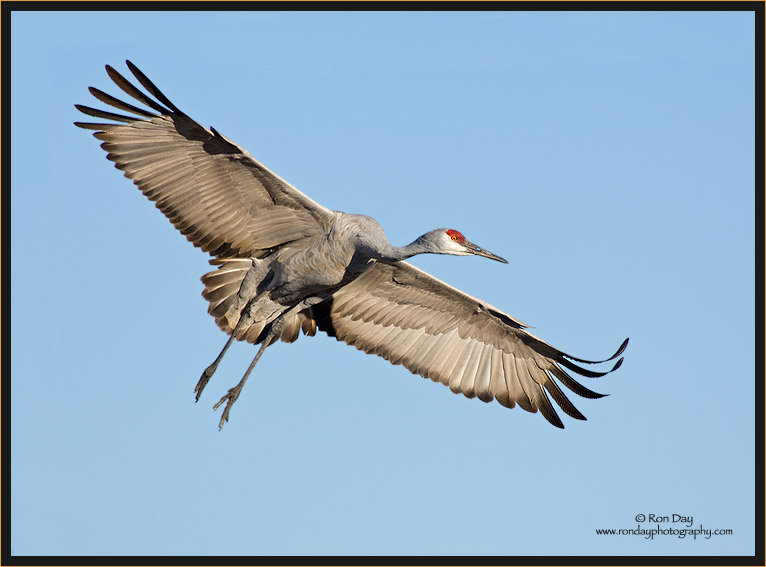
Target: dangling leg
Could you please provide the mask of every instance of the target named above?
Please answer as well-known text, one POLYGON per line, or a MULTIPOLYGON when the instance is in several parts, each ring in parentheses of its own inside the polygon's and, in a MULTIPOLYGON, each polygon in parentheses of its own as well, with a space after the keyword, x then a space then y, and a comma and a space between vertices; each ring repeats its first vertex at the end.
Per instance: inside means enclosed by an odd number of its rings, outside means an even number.
POLYGON ((253 369, 256 364, 268 345, 270 344, 271 335, 270 333, 262 343, 257 353, 243 377, 237 385, 229 390, 213 408, 215 412, 226 400, 227 404, 223 412, 219 425, 219 430, 221 430, 225 422, 228 421, 229 412, 234 403, 238 398, 244 385, 253 369))
POLYGON ((224 424, 228 420, 230 409, 239 396, 243 387, 254 367, 267 347, 277 341, 280 337, 286 320, 295 313, 319 301, 323 298, 318 296, 316 297, 308 298, 290 308, 288 311, 279 315, 273 320, 269 329, 258 351, 245 374, 238 384, 227 392, 213 408, 215 412, 226 400, 227 404, 224 410, 219 425, 219 430, 221 430, 224 424))
POLYGON ((223 357, 234 340, 235 336, 234 333, 232 333, 222 350, 214 362, 204 370, 202 375, 194 389, 195 394, 196 392, 195 402, 198 402, 202 392, 212 376, 223 357))
POLYGON ((194 389, 196 393, 195 402, 198 402, 202 392, 214 373, 225 354, 233 342, 237 334, 250 314, 251 301, 240 313, 240 317, 224 347, 213 363, 204 370, 200 379, 194 389))

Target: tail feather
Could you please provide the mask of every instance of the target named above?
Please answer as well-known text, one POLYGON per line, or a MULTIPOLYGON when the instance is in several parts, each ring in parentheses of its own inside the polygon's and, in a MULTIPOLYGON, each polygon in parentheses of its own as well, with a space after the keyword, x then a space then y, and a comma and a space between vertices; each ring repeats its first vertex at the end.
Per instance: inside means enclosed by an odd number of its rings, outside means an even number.
POLYGON ((309 307, 309 308, 299 313, 299 315, 301 318, 301 328, 304 334, 308 336, 315 336, 317 328, 317 323, 314 317, 313 308, 309 307))
POLYGON ((296 341, 301 332, 308 336, 314 336, 316 333, 317 325, 314 317, 312 308, 309 307, 301 311, 287 316, 283 323, 280 339, 284 342, 290 343, 296 341))
POLYGON ((244 306, 240 304, 238 293, 240 289, 245 276, 252 267, 252 261, 248 259, 232 259, 222 262, 217 270, 205 274, 201 279, 206 288, 201 295, 210 302, 207 312, 213 316, 218 326, 224 331, 230 334, 233 330, 239 318, 239 313, 244 306))
MULTIPOLYGON (((259 283, 263 276, 254 271, 245 283, 245 278, 257 265, 258 260, 236 258, 211 260, 211 264, 218 265, 217 269, 204 275, 201 279, 205 287, 202 296, 209 301, 208 311, 214 318, 217 325, 227 334, 231 334, 239 321, 243 309, 255 295, 259 283)), ((252 305, 251 315, 240 328, 235 338, 256 344, 263 340, 266 329, 277 316, 285 311, 286 307, 271 300, 265 294, 252 305)), ((305 335, 314 336, 317 326, 310 307, 289 316, 283 321, 280 339, 285 342, 294 342, 302 330, 305 335)))
POLYGON ((257 344, 266 325, 262 322, 258 322, 254 324, 249 326, 248 326, 243 329, 238 333, 237 340, 244 340, 253 344, 257 344))
POLYGON ((283 342, 292 343, 298 338, 301 329, 299 318, 297 314, 292 316, 288 316, 284 323, 281 331, 280 338, 283 342))

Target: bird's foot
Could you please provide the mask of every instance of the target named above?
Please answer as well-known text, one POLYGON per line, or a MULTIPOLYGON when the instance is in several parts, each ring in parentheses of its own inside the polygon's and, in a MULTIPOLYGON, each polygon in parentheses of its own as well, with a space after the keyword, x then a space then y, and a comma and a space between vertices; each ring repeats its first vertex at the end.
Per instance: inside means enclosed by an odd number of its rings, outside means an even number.
MULTIPOLYGON (((239 383, 228 391, 213 408, 215 412, 226 400, 227 403, 219 423, 219 430, 221 430, 225 422, 228 421, 230 410, 234 403, 238 398, 250 374, 267 346, 273 341, 270 334, 262 343, 256 355, 239 383)), ((202 383, 206 373, 211 368, 207 368, 200 381, 202 383)), ((218 361, 212 365, 214 371, 218 361)), ((202 387, 205 387, 203 382, 202 387)), ((230 345, 231 339, 228 344, 230 345)), ((210 373, 212 374, 212 369, 210 373)))
POLYGON ((230 389, 219 401, 213 408, 215 412, 226 400, 227 403, 219 423, 219 430, 223 428, 224 423, 228 421, 231 408, 240 395, 244 383, 241 383, 230 389))
POLYGON ((198 402, 202 393, 202 392, 211 378, 217 367, 217 363, 213 363, 204 370, 201 377, 198 382, 194 389, 195 394, 196 392, 195 402, 198 402))

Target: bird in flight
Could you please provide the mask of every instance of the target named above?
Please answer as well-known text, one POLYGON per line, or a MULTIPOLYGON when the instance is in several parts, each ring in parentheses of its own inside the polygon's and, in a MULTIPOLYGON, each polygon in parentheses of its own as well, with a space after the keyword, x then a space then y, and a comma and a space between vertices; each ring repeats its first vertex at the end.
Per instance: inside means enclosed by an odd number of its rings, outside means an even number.
POLYGON ((122 101, 92 86, 88 89, 96 99, 128 115, 75 104, 83 114, 110 122, 75 122, 76 126, 92 130, 108 157, 193 245, 210 254, 215 269, 202 277, 209 312, 229 338, 217 358, 203 373, 194 390, 197 401, 234 339, 261 345, 242 379, 217 402, 214 411, 226 403, 218 426, 222 428, 247 379, 266 348, 278 340, 294 342, 301 332, 312 337, 318 329, 367 353, 377 355, 414 373, 449 386, 452 392, 534 412, 539 411, 554 427, 564 427, 550 399, 574 419, 585 419, 563 392, 559 383, 583 398, 604 397, 574 380, 568 371, 590 378, 604 376, 622 365, 620 357, 609 371, 593 371, 576 363, 597 364, 615 360, 626 349, 628 338, 608 360, 590 361, 567 354, 525 331, 528 326, 486 302, 466 294, 404 261, 417 254, 477 255, 507 264, 506 260, 470 242, 458 230, 443 228, 429 231, 406 246, 391 246, 379 224, 372 217, 335 211, 318 204, 254 159, 249 153, 211 127, 206 129, 179 109, 129 60, 127 66, 146 94, 110 66, 105 69, 115 85, 146 108, 122 101))

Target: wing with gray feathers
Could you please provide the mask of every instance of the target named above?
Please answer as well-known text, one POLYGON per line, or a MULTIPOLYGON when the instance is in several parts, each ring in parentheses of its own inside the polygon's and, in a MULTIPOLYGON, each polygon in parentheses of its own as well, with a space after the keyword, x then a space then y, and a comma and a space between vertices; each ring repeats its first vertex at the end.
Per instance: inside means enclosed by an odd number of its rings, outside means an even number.
POLYGON ((128 67, 139 82, 156 100, 149 97, 112 68, 106 65, 107 74, 124 92, 151 110, 128 104, 92 87, 89 92, 102 102, 132 115, 119 114, 79 105, 75 106, 84 114, 118 123, 91 123, 75 122, 77 126, 97 131, 93 135, 102 142, 102 148, 108 152, 107 158, 115 163, 194 245, 216 257, 248 256, 261 257, 271 248, 324 231, 334 212, 313 201, 259 163, 245 151, 212 128, 208 130, 182 112, 131 62, 127 61, 128 67))
POLYGON ((331 299, 313 307, 319 329, 367 353, 379 355, 394 364, 401 364, 412 372, 449 386, 452 391, 487 402, 494 399, 512 409, 516 404, 530 412, 540 411, 555 427, 564 427, 550 400, 549 395, 565 413, 576 419, 586 419, 564 395, 556 380, 583 398, 598 398, 603 396, 581 385, 568 374, 566 369, 587 377, 600 377, 618 368, 622 362, 621 357, 608 372, 595 372, 576 365, 573 361, 591 364, 616 359, 627 346, 627 339, 613 356, 603 361, 590 361, 573 357, 551 346, 524 330, 525 325, 483 301, 470 296, 405 262, 377 263, 357 279, 335 293, 331 299))

